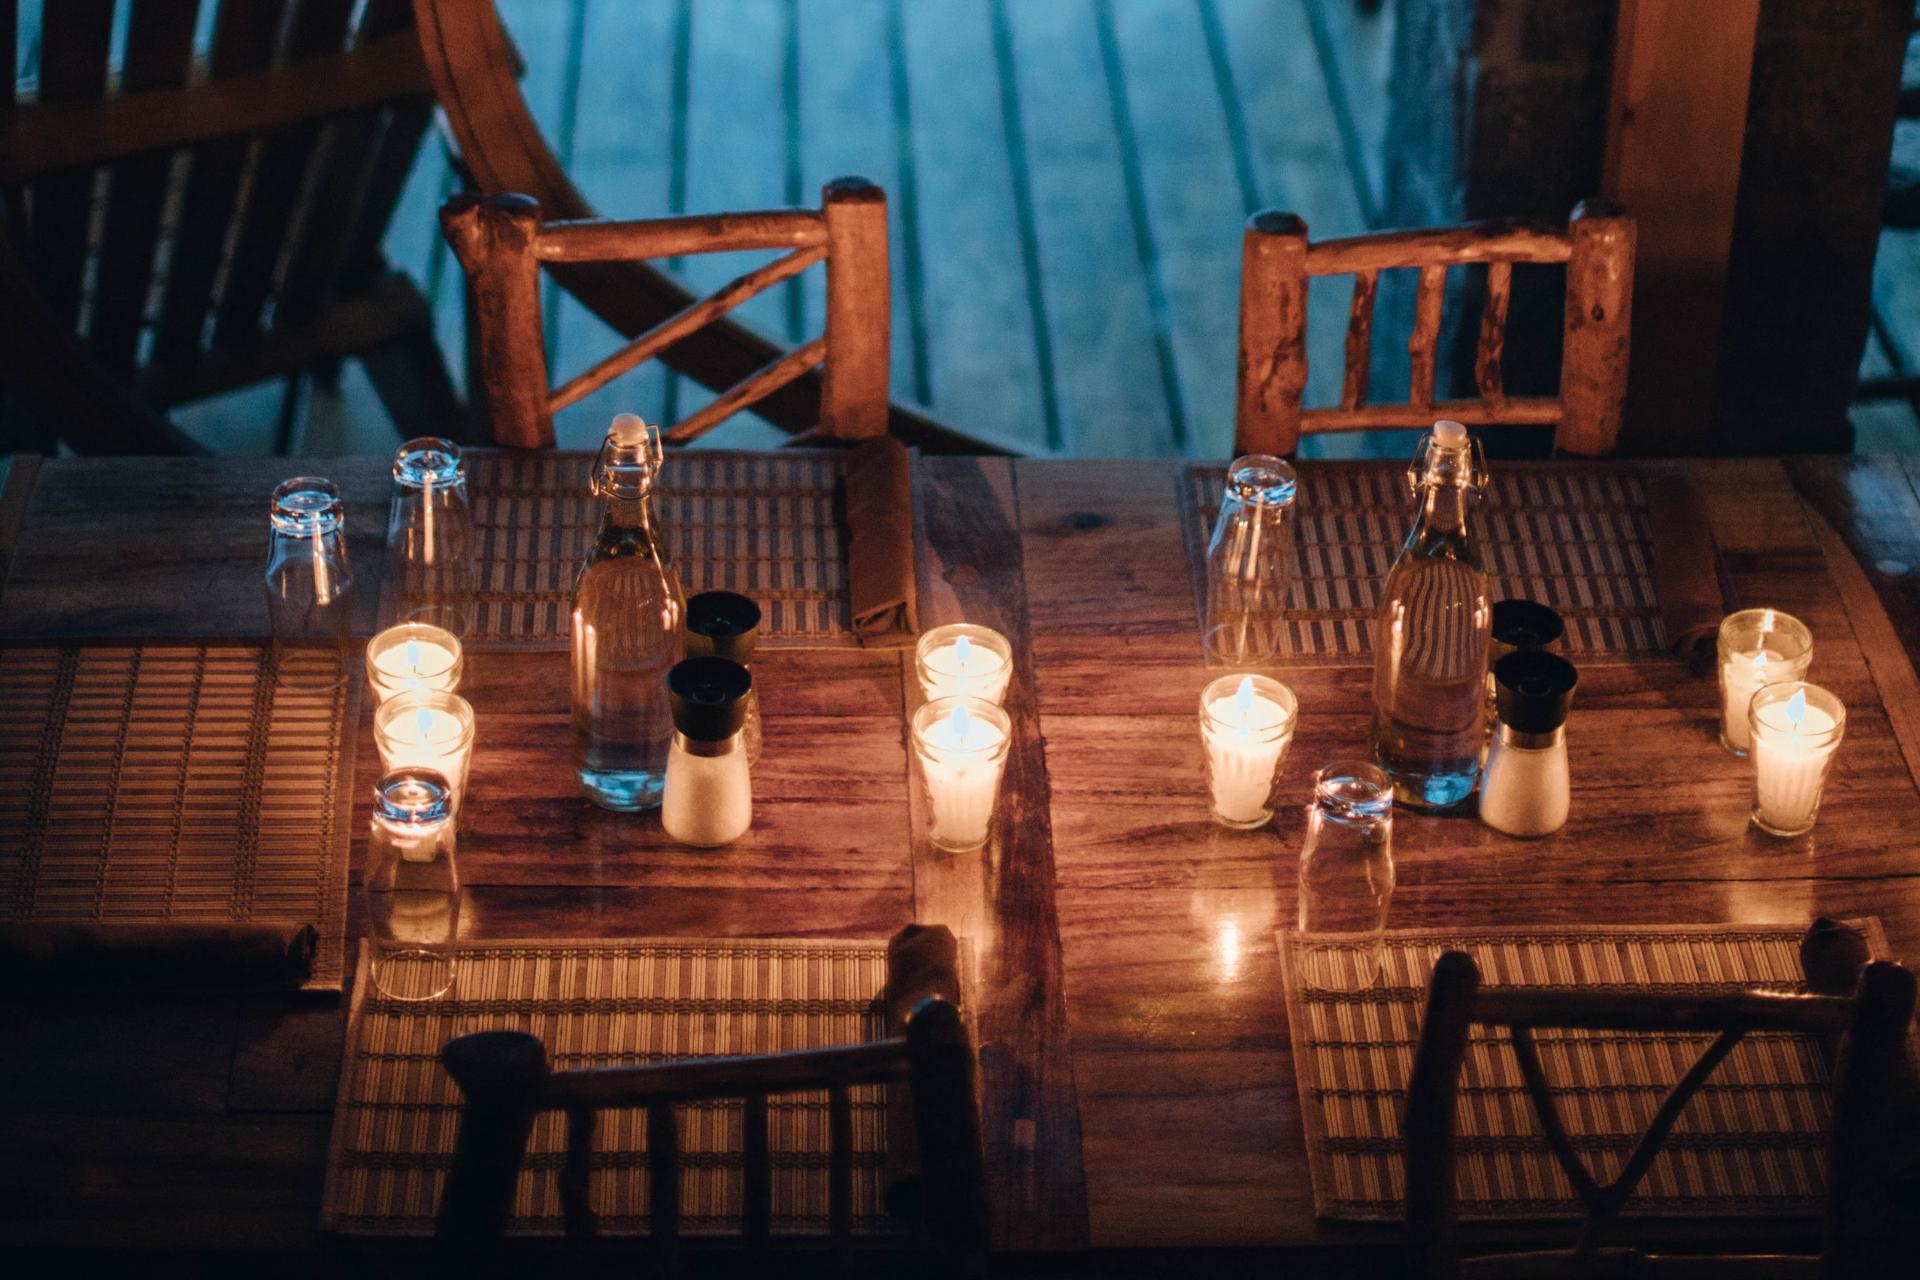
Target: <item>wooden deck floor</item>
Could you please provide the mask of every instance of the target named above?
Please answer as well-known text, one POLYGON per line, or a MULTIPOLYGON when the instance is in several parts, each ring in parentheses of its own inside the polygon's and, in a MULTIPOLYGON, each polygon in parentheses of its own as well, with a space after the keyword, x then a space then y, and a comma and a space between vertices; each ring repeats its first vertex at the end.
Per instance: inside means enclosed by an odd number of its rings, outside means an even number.
MULTIPOLYGON (((523 91, 566 167, 603 213, 623 217, 813 202, 823 181, 846 172, 873 178, 889 192, 894 286, 894 392, 950 421, 1043 450, 1096 455, 1217 455, 1230 448, 1240 227, 1248 212, 1273 205, 1301 212, 1317 236, 1364 230, 1376 204, 1392 16, 1363 17, 1345 0, 674 0, 498 0, 528 68, 523 91)), ((389 240, 391 254, 433 288, 448 351, 461 350, 457 271, 438 240, 432 214, 450 180, 432 155, 416 173, 389 240)), ((660 372, 642 372, 561 415, 562 442, 586 444, 621 407, 672 419, 705 394, 660 372)), ((748 304, 747 320, 788 341, 819 327, 822 283, 813 277, 748 304)), ((562 295, 549 310, 555 370, 576 369, 616 344, 611 333, 562 295)), ((715 285, 744 263, 704 258, 684 266, 694 284, 715 285)), ((765 428, 745 422, 722 430, 733 444, 764 439, 765 428)))

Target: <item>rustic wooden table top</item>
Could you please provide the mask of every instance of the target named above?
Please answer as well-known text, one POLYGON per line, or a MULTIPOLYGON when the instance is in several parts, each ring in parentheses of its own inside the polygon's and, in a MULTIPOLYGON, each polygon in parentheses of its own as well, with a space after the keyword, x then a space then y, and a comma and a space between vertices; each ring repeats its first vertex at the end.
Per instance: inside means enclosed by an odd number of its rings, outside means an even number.
MULTIPOLYGON (((998 1246, 1012 1250, 1185 1246, 1314 1246, 1382 1238, 1315 1224, 1273 931, 1290 920, 1307 779, 1320 762, 1363 751, 1369 680, 1363 666, 1289 669, 1303 714, 1271 828, 1231 833, 1209 823, 1193 714, 1203 670, 1173 464, 936 458, 919 463, 922 626, 968 618, 1009 634, 1020 672, 1008 698, 1018 726, 996 842, 977 855, 936 854, 908 780, 903 721, 919 694, 902 650, 770 650, 757 660, 767 732, 754 831, 725 851, 679 849, 650 820, 607 816, 576 798, 566 755, 565 657, 550 653, 472 654, 466 689, 481 721, 460 855, 475 936, 885 936, 910 919, 948 923, 968 941, 998 1246)), ((1671 661, 1586 666, 1569 736, 1576 795, 1568 828, 1546 841, 1512 841, 1465 817, 1399 817, 1393 925, 1804 921, 1817 914, 1878 914, 1898 958, 1920 954, 1920 862, 1906 834, 1920 825, 1920 689, 1911 660, 1920 636, 1920 469, 1887 457, 1696 462, 1736 604, 1771 603, 1806 619, 1817 639, 1812 673, 1849 706, 1849 729, 1817 830, 1779 842, 1749 828, 1747 767, 1716 747, 1716 688, 1671 661)), ((341 1002, 206 996, 78 1006, 2 1004, 0 1242, 300 1250, 312 1244, 345 1012, 341 1002)), ((262 633, 260 513, 273 482, 308 465, 342 484, 368 598, 388 482, 379 460, 27 461, 0 496, 0 634, 10 637, 236 637, 262 633)), ((356 795, 371 785, 374 751, 363 723, 356 795)))

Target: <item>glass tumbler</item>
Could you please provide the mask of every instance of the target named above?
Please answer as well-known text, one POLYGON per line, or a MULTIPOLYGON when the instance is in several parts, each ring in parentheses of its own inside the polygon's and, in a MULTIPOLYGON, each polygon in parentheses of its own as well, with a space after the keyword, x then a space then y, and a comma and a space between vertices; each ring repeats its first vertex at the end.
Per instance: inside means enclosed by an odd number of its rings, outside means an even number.
POLYGON ((1718 633, 1718 665, 1722 707, 1721 744, 1736 756, 1746 756, 1752 744, 1748 711, 1756 693, 1766 685, 1804 679, 1811 661, 1812 639, 1809 629, 1797 619, 1773 608, 1741 610, 1724 618, 1718 633))
POLYGON ((330 690, 345 682, 349 672, 347 656, 353 614, 353 578, 344 528, 345 516, 339 488, 325 478, 306 476, 286 480, 273 491, 269 513, 270 539, 265 585, 272 642, 273 671, 279 684, 296 690, 330 690))
POLYGON ((1316 773, 1299 869, 1299 971, 1306 986, 1324 990, 1359 990, 1372 986, 1378 977, 1384 953, 1384 931, 1395 880, 1392 846, 1393 791, 1391 781, 1383 771, 1369 763, 1353 761, 1332 763, 1316 773))
POLYGON ((478 584, 478 548, 469 505, 462 455, 458 445, 440 438, 426 437, 406 441, 396 453, 392 469, 394 484, 389 513, 385 558, 385 586, 380 621, 382 628, 401 623, 421 623, 439 627, 462 639, 471 625, 478 584))
POLYGON ((454 958, 460 903, 450 788, 445 775, 429 768, 400 768, 384 774, 376 785, 366 878, 370 918, 369 965, 372 980, 380 995, 397 1000, 427 1000, 443 995, 455 984, 454 958))
POLYGON ((1271 660, 1280 651, 1280 632, 1294 569, 1295 551, 1292 516, 1297 493, 1296 472, 1286 460, 1271 455, 1246 455, 1232 462, 1207 553, 1207 587, 1204 629, 1207 659, 1211 664, 1235 667, 1257 666, 1271 660))

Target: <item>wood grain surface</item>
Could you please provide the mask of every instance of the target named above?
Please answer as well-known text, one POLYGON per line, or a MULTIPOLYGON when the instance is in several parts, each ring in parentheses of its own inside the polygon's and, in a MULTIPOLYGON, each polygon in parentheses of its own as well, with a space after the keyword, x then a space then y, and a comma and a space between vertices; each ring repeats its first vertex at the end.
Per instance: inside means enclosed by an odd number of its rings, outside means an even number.
MULTIPOLYGON (((653 819, 606 816, 575 798, 566 752, 564 657, 537 653, 471 654, 466 687, 480 726, 461 849, 474 936, 884 936, 909 919, 951 924, 967 952, 998 1247, 1005 1250, 1211 1246, 1326 1249, 1377 1258, 1382 1236, 1315 1226, 1274 936, 1296 911, 1293 879, 1311 770, 1363 750, 1369 677, 1359 665, 1276 671, 1299 695, 1302 717, 1271 828, 1230 833, 1208 822, 1194 712, 1204 670, 1171 464, 928 459, 919 466, 924 624, 966 617, 1006 632, 1020 671, 1007 700, 1018 730, 994 841, 978 855, 938 854, 928 846, 903 723, 920 695, 898 652, 776 649, 755 662, 767 727, 753 832, 731 848, 697 853, 666 842, 653 819)), ((1915 476, 1893 460, 1752 460, 1695 463, 1736 605, 1771 604, 1803 617, 1817 637, 1811 676, 1847 703, 1850 723, 1818 828, 1802 839, 1776 842, 1748 826, 1748 768, 1716 746, 1717 692, 1676 663, 1587 664, 1569 728, 1575 798, 1568 828, 1541 842, 1506 839, 1467 817, 1400 817, 1394 926, 1804 921, 1815 914, 1880 916, 1896 958, 1920 952, 1920 867, 1908 834, 1920 821, 1916 729, 1905 710, 1920 611, 1904 600, 1920 551, 1915 476)), ((58 1008, 0 1003, 0 1087, 10 1160, 0 1163, 0 1240, 13 1244, 309 1250, 341 1044, 339 1004, 218 996, 58 1008)), ((35 479, 0 607, 0 633, 257 635, 264 498, 277 477, 312 464, 343 485, 370 596, 387 482, 380 462, 219 459, 175 463, 48 461, 35 479)), ((375 752, 363 724, 357 796, 370 787, 375 752)))

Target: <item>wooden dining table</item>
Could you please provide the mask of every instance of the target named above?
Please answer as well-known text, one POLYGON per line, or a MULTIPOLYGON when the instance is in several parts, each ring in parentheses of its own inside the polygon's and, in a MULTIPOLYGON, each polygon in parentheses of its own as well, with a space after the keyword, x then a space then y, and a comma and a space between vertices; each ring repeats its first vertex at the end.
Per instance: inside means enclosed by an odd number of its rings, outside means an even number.
MULTIPOLYGON (((1316 1222, 1276 937, 1296 916, 1295 876, 1312 770, 1365 752, 1371 677, 1363 661, 1276 667, 1299 698, 1299 723, 1272 823, 1240 832, 1210 822, 1195 704, 1206 681, 1176 463, 927 457, 915 461, 920 626, 967 619, 1008 635, 1017 671, 1006 701, 1016 727, 994 840, 973 854, 933 850, 910 774, 904 720, 918 700, 909 648, 767 648, 755 659, 766 733, 750 836, 721 851, 675 847, 651 818, 606 814, 578 799, 568 763, 566 658, 557 652, 472 653, 465 686, 480 725, 460 837, 468 932, 477 938, 642 936, 884 938, 909 921, 949 924, 970 957, 963 1002, 977 1045, 996 1249, 1017 1254, 1211 1248, 1390 1258, 1392 1233, 1316 1222)), ((1751 768, 1719 747, 1717 686, 1677 659, 1585 666, 1568 731, 1574 802, 1566 829, 1544 840, 1512 840, 1463 815, 1398 814, 1390 926, 1808 922, 1813 916, 1878 916, 1895 958, 1920 957, 1920 464, 1906 458, 1709 459, 1692 463, 1733 605, 1768 604, 1798 615, 1817 637, 1812 674, 1848 706, 1847 734, 1814 832, 1779 841, 1749 824, 1751 768)), ((213 994, 50 1002, 0 994, 0 1247, 312 1252, 345 1024, 341 998, 213 994)), ((265 495, 287 474, 324 473, 341 486, 362 587, 377 574, 389 479, 383 459, 18 459, 0 501, 0 635, 11 641, 261 637, 265 495)), ((363 713, 354 792, 359 856, 375 759, 363 713)), ((1806 1227, 1753 1221, 1727 1229, 1751 1242, 1799 1241, 1806 1227)))

